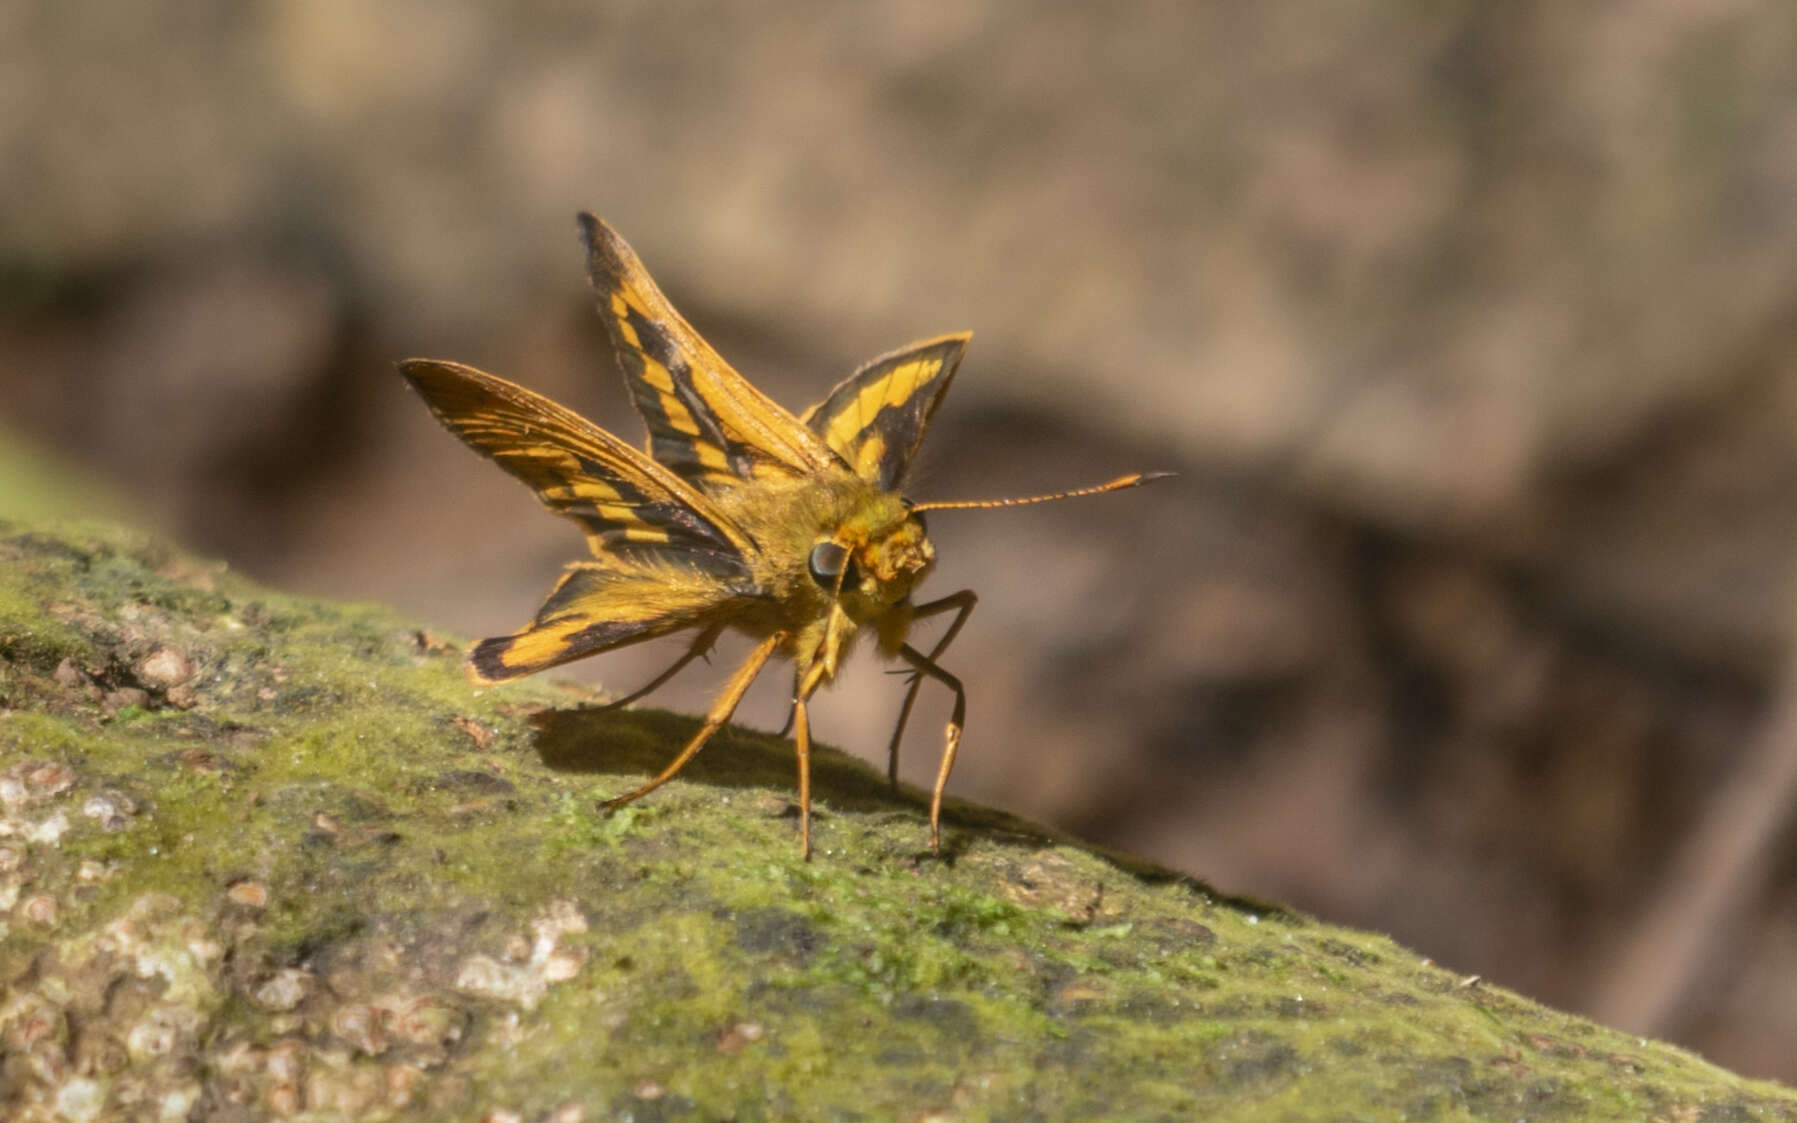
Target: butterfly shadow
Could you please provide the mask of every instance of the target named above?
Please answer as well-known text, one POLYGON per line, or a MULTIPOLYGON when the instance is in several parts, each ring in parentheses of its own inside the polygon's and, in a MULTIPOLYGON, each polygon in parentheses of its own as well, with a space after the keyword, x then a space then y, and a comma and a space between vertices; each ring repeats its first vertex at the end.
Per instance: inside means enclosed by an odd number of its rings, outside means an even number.
MULTIPOLYGON (((699 719, 665 710, 581 707, 540 711, 531 718, 535 747, 545 765, 558 773, 617 776, 621 782, 607 795, 629 790, 664 767, 700 728, 699 719)), ((1001 810, 950 798, 943 803, 943 846, 938 855, 921 846, 915 857, 952 864, 980 838, 1028 852, 1068 843, 1094 853, 1126 875, 1154 884, 1177 882, 1204 893, 1223 904, 1262 914, 1286 914, 1282 906, 1221 892, 1192 876, 1122 852, 1091 844, 1001 810)), ((730 724, 719 731, 678 776, 683 781, 720 788, 772 790, 792 802, 796 816, 796 768, 793 742, 787 737, 730 724)), ((895 793, 883 773, 847 752, 813 743, 812 789, 824 812, 901 813, 927 823, 929 793, 905 784, 895 793)))
MULTIPOLYGON (((545 765, 556 772, 614 775, 628 779, 616 789, 621 793, 660 771, 702 726, 700 720, 661 709, 610 710, 594 707, 543 711, 533 716, 534 746, 545 765)), ((794 745, 790 739, 736 725, 726 725, 679 774, 680 781, 734 789, 770 789, 796 799, 797 772, 794 745)), ((891 790, 884 776, 853 755, 814 742, 810 758, 814 797, 838 811, 870 812, 927 807, 912 789, 891 790)))

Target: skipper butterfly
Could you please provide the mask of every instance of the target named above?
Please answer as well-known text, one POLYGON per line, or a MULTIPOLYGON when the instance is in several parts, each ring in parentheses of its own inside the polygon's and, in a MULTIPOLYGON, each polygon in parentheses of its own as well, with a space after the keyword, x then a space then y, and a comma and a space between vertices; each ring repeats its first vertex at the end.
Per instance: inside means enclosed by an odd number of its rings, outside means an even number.
POLYGON ((964 685, 937 661, 964 626, 977 598, 971 589, 917 604, 911 594, 936 559, 923 519, 925 511, 1013 506, 1131 488, 1169 473, 1133 473, 1100 485, 1030 498, 956 502, 913 502, 902 493, 908 468, 963 356, 969 332, 918 341, 870 361, 797 417, 770 400, 727 364, 670 305, 624 240, 594 215, 579 218, 591 281, 637 409, 648 426, 647 454, 547 398, 472 367, 440 360, 406 359, 399 368, 447 429, 530 487, 545 505, 582 527, 593 558, 570 564, 528 625, 513 635, 484 639, 472 649, 466 666, 477 684, 496 683, 671 633, 695 630, 694 639, 674 665, 615 706, 648 695, 733 629, 758 641, 683 749, 653 779, 603 805, 611 809, 644 796, 672 778, 730 718, 755 677, 778 655, 796 667, 790 726, 797 753, 801 852, 811 852, 808 698, 833 675, 859 633, 872 632, 882 653, 906 663, 913 673, 889 746, 889 776, 896 787, 899 742, 925 677, 952 691, 953 707, 930 801, 931 846, 939 850, 941 802, 961 738, 965 712, 964 685), (926 653, 906 641, 913 622, 952 613, 948 626, 926 653))

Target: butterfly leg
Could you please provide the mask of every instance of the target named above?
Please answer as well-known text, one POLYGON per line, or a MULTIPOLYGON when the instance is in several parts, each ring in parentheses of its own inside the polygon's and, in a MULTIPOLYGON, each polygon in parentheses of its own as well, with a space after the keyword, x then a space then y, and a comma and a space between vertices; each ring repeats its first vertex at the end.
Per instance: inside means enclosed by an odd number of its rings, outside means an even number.
POLYGON ((796 712, 796 700, 802 687, 803 677, 802 671, 795 669, 795 675, 794 694, 795 702, 777 736, 783 738, 787 737, 793 730, 796 712))
MULTIPOLYGON (((915 607, 911 617, 913 621, 926 618, 952 610, 957 613, 954 619, 929 652, 927 658, 932 661, 940 657, 959 632, 977 602, 977 596, 973 590, 967 589, 915 607)), ((921 686, 922 674, 913 675, 901 708, 889 746, 888 778, 891 788, 896 792, 898 785, 898 759, 901 740, 921 686)))
POLYGON ((802 860, 809 861, 811 856, 810 802, 810 744, 807 702, 803 696, 795 696, 791 713, 798 771, 801 847, 802 860))
POLYGON ((729 681, 707 715, 703 724, 684 748, 663 770, 647 783, 628 793, 603 802, 601 806, 609 811, 640 798, 664 784, 681 770, 700 750, 713 734, 727 722, 752 683, 779 645, 786 637, 785 632, 776 632, 761 642, 729 681))
POLYGON ((643 686, 629 694, 600 706, 596 712, 604 712, 620 708, 652 693, 667 682, 692 661, 706 656, 723 629, 720 624, 708 628, 699 634, 687 651, 672 665, 643 686))
POLYGON ((798 669, 788 725, 793 731, 798 770, 798 778, 802 858, 808 862, 811 855, 810 809, 810 747, 808 700, 823 682, 826 668, 822 662, 816 662, 798 669))
POLYGON ((930 813, 932 851, 940 852, 940 812, 944 790, 953 766, 964 726, 965 710, 965 694, 961 681, 938 665, 928 656, 907 645, 900 647, 900 656, 921 674, 935 679, 951 689, 955 697, 951 718, 947 727, 945 745, 932 793, 930 813))

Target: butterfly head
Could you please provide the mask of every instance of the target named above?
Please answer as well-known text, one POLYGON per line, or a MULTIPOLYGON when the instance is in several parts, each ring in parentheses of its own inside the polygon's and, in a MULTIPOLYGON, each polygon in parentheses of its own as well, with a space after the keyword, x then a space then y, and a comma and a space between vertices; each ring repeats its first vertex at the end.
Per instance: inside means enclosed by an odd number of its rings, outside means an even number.
POLYGON ((867 619, 904 600, 936 558, 921 516, 905 501, 893 495, 852 515, 830 534, 814 543, 807 560, 808 573, 819 587, 831 591, 852 617, 867 619))

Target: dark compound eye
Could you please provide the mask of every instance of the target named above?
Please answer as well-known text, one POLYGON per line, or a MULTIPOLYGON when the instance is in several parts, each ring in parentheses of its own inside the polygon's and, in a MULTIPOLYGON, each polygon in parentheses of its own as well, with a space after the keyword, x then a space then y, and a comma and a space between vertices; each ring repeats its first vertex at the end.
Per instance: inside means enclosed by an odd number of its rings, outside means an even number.
POLYGON ((845 585, 851 583, 853 567, 846 547, 834 541, 825 541, 817 544, 810 553, 808 560, 808 569, 812 578, 819 586, 829 589, 836 588, 840 579, 845 585), (850 569, 849 575, 844 574, 845 564, 850 569))

